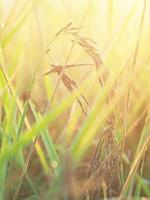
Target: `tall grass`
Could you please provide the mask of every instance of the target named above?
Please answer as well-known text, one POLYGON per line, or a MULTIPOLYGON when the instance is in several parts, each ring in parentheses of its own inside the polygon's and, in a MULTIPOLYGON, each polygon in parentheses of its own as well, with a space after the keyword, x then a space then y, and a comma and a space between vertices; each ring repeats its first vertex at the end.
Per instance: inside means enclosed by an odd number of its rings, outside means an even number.
POLYGON ((150 96, 149 61, 149 11, 150 5, 148 1, 134 1, 131 5, 125 6, 124 0, 118 0, 116 5, 113 1, 55 1, 51 0, 13 1, 12 2, 1 0, 0 5, 0 123, 0 199, 34 199, 75 200, 122 199, 134 198, 138 199, 150 197, 149 153, 150 135, 149 100, 150 96))

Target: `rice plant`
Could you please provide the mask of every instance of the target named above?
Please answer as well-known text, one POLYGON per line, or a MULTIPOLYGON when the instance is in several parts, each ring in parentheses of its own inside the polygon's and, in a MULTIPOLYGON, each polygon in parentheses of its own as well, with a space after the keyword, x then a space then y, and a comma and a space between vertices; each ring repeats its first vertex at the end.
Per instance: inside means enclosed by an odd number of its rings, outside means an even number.
POLYGON ((71 200, 128 199, 150 199, 150 175, 149 170, 150 132, 149 98, 150 100, 149 35, 150 4, 148 0, 135 0, 131 1, 93 0, 73 1, 64 0, 60 1, 48 0, 0 0, 0 200, 34 199, 71 200))

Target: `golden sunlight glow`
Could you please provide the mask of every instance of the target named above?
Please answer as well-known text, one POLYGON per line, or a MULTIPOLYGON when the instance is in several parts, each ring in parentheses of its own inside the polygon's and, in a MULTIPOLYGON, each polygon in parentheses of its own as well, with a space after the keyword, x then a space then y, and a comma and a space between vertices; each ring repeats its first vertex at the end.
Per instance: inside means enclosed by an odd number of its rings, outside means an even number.
POLYGON ((150 0, 0 0, 0 200, 34 199, 69 200, 132 199, 147 199, 150 195, 150 0))

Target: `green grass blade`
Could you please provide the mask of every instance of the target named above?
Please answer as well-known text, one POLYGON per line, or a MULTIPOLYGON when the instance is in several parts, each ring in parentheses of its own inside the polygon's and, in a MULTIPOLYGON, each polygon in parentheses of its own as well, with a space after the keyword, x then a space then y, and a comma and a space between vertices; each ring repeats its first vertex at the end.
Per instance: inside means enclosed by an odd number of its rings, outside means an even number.
MULTIPOLYGON (((42 130, 41 136, 45 146, 47 150, 49 159, 51 163, 56 162, 58 167, 59 165, 59 161, 58 157, 54 143, 53 143, 51 138, 47 129, 45 128, 46 129, 42 130)), ((36 111, 35 106, 31 100, 30 101, 30 106, 32 110, 32 112, 37 122, 39 122, 42 118, 41 114, 40 113, 36 111)), ((57 171, 57 169, 54 169, 54 171, 57 171)))

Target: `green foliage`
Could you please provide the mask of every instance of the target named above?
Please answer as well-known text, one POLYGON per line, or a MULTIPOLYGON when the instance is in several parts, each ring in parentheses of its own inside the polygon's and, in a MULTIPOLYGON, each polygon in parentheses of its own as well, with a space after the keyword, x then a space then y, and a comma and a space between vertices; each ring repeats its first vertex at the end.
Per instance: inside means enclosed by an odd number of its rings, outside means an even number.
MULTIPOLYGON (((117 198, 120 199, 132 196, 138 199, 142 196, 150 197, 149 159, 150 129, 149 100, 150 96, 149 59, 149 31, 148 20, 150 15, 147 11, 150 7, 146 0, 142 3, 138 0, 126 7, 123 0, 118 1, 117 5, 112 1, 91 1, 89 5, 87 1, 55 1, 51 0, 13 1, 9 6, 7 1, 1 0, 0 5, 0 125, 0 200, 7 199, 54 199, 77 200, 85 195, 89 186, 91 190, 97 186, 93 184, 93 175, 88 179, 87 174, 92 162, 98 163, 99 156, 95 152, 96 162, 91 155, 100 139, 104 133, 111 115, 115 112, 115 126, 113 134, 117 140, 116 145, 97 168, 103 167, 109 160, 113 161, 113 154, 117 148, 121 151, 122 173, 123 184, 117 198)), ((102 184, 103 195, 107 196, 108 185, 101 180, 102 184)))

